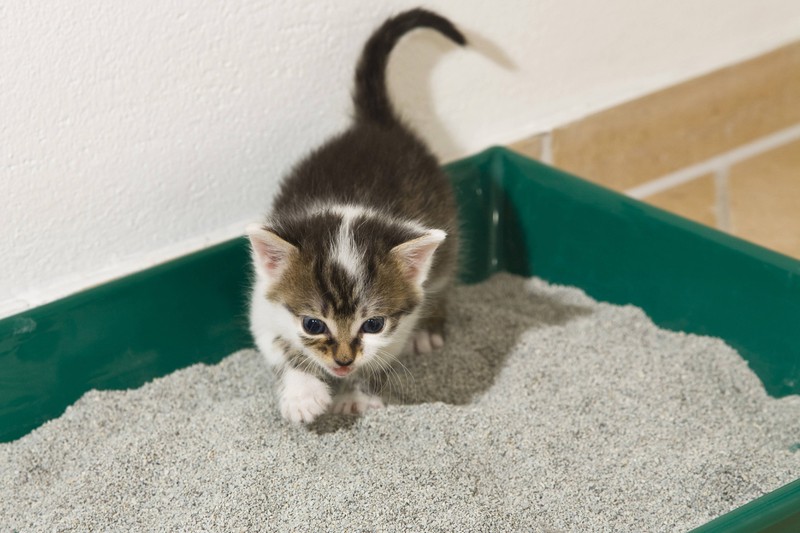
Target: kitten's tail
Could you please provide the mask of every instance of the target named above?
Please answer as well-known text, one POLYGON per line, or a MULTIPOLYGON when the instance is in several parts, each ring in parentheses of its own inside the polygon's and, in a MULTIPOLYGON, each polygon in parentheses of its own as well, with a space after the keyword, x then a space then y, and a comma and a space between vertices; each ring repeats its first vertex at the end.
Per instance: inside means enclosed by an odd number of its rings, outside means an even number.
POLYGON ((418 8, 404 12, 388 20, 375 31, 366 43, 356 70, 354 100, 357 119, 372 121, 385 125, 396 124, 398 120, 389 99, 385 81, 385 72, 390 52, 402 36, 413 29, 423 27, 435 29, 459 45, 466 45, 466 39, 458 29, 448 20, 430 11, 418 8))

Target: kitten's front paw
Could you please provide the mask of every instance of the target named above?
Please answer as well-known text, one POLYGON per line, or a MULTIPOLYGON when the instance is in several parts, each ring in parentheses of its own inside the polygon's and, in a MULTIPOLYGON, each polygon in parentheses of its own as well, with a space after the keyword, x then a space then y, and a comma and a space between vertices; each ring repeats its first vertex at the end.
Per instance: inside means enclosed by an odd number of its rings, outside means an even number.
POLYGON ((300 423, 311 423, 320 415, 324 413, 331 401, 330 395, 326 392, 322 394, 312 396, 294 397, 284 397, 281 401, 281 413, 284 419, 295 424, 300 423))
POLYGON ((444 337, 439 333, 432 333, 425 329, 421 329, 414 333, 412 341, 414 351, 418 354, 426 354, 444 347, 444 337))
POLYGON ((332 412, 339 414, 360 414, 372 409, 379 409, 384 407, 383 402, 379 396, 369 395, 357 389, 350 392, 338 395, 333 401, 332 412))
POLYGON ((310 423, 329 408, 332 400, 327 385, 315 377, 296 370, 290 369, 283 375, 283 389, 280 400, 280 410, 284 419, 293 423, 310 423))

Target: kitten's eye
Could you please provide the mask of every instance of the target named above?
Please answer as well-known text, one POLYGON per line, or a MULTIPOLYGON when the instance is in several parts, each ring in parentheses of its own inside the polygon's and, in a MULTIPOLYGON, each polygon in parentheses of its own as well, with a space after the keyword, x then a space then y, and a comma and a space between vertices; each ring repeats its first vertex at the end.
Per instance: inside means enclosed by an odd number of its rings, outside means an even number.
POLYGON ((318 319, 306 316, 302 317, 302 323, 304 330, 308 333, 312 335, 318 335, 323 333, 327 330, 325 323, 318 319))
POLYGON ((374 317, 365 321, 362 325, 361 329, 364 333, 373 334, 379 333, 384 327, 385 319, 382 317, 374 317))

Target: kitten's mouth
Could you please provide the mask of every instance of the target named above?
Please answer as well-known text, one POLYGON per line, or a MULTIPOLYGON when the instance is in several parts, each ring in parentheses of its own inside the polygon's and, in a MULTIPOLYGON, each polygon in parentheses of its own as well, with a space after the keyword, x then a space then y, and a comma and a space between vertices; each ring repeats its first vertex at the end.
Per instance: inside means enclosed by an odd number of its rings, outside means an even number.
POLYGON ((345 377, 355 370, 350 366, 346 367, 329 367, 330 371, 335 375, 339 377, 345 377))

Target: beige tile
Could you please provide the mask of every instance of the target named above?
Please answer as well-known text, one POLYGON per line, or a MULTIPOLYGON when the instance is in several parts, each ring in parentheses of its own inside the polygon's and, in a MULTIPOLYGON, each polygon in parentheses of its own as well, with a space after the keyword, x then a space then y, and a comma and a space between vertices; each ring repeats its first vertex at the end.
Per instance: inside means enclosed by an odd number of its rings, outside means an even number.
POLYGON ((538 134, 533 136, 520 140, 508 145, 508 148, 514 151, 530 158, 540 160, 542 156, 543 146, 543 140, 546 134, 538 134))
POLYGON ((646 202, 681 216, 712 227, 717 226, 715 184, 713 175, 704 175, 692 181, 676 186, 657 194, 644 198, 646 202))
POLYGON ((729 191, 732 232, 736 235, 788 255, 800 258, 800 140, 738 164, 731 169, 729 177, 729 191))
POLYGON ((552 147, 555 164, 561 168, 619 190, 624 190, 726 151, 796 123, 800 121, 800 41, 762 56, 709 74, 619 106, 557 129, 553 132, 552 147))

